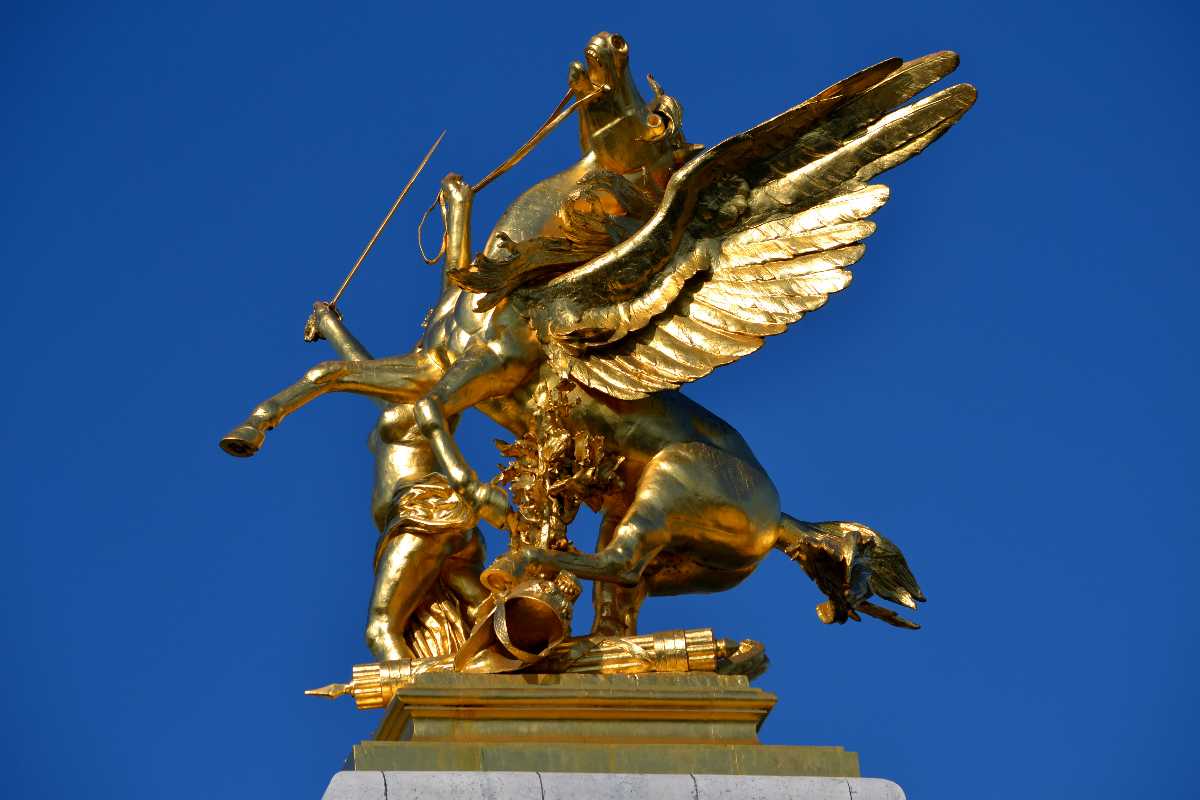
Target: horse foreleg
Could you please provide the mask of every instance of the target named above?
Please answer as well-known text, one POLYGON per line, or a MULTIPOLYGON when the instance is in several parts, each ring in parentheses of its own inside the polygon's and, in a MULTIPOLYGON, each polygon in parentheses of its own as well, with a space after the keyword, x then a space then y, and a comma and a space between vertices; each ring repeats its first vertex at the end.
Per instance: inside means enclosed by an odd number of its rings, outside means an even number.
POLYGON ((422 396, 439 378, 440 370, 432 360, 419 351, 404 356, 364 361, 325 361, 310 369, 303 378, 255 407, 248 418, 219 441, 222 449, 234 456, 245 457, 253 455, 262 445, 266 432, 274 428, 287 416, 318 397, 331 392, 348 392, 370 396, 396 403, 410 403, 422 396))
MULTIPOLYGON (((633 589, 641 583, 643 571, 670 540, 670 534, 664 520, 654 507, 639 509, 635 506, 620 520, 610 541, 595 553, 569 552, 528 547, 500 556, 481 576, 484 585, 493 590, 510 589, 532 565, 548 566, 558 570, 570 572, 577 577, 633 589)), ((624 600, 638 602, 639 591, 624 593, 624 600)), ((629 623, 635 625, 636 607, 629 623)))
MULTIPOLYGON (((707 444, 674 443, 660 450, 644 467, 630 505, 608 541, 594 554, 526 548, 500 558, 482 576, 485 585, 500 589, 520 578, 532 564, 573 572, 577 577, 637 588, 644 580, 646 590, 657 595, 717 591, 731 587, 748 575, 776 542, 779 514, 777 493, 766 475, 754 464, 707 444), (659 563, 648 570, 668 546, 674 555, 666 567, 659 563)), ((626 601, 636 602, 637 595, 630 593, 626 601)))
POLYGON ((507 495, 499 486, 480 481, 456 443, 447 419, 483 401, 510 393, 525 381, 540 354, 529 328, 521 322, 513 336, 501 331, 494 339, 477 341, 450 367, 437 383, 414 407, 418 426, 428 441, 442 471, 451 485, 491 524, 500 529, 506 528, 509 509, 507 495))
MULTIPOLYGON (((616 636, 630 636, 637 634, 637 616, 646 595, 646 588, 644 580, 632 587, 602 580, 594 580, 593 585, 594 622, 592 629, 593 634, 616 636)), ((622 514, 609 512, 602 522, 597 542, 597 551, 602 551, 611 544, 621 521, 622 514)))

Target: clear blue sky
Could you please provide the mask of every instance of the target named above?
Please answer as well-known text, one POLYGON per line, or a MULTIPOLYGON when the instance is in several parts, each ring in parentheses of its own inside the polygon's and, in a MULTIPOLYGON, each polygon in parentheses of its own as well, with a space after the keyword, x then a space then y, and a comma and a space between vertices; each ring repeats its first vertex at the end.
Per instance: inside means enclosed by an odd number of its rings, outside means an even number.
MULTIPOLYGON (((255 460, 233 461, 216 448, 218 435, 328 351, 299 339, 311 302, 331 294, 425 147, 443 126, 448 138, 343 302, 348 323, 377 354, 407 351, 439 279, 415 257, 414 221, 446 170, 478 179, 528 135, 562 93, 567 64, 598 29, 624 33, 636 72, 652 72, 685 106, 688 137, 711 144, 803 99, 851 71, 884 58, 955 48, 981 100, 951 135, 885 180, 894 190, 851 289, 756 355, 688 389, 741 430, 775 477, 790 512, 804 519, 862 519, 901 542, 929 597, 916 634, 875 623, 822 627, 812 611, 820 596, 798 569, 775 554, 742 586, 724 595, 652 600, 642 616, 645 630, 701 625, 766 642, 773 664, 760 684, 781 697, 762 733, 768 743, 840 744, 860 752, 864 774, 894 778, 916 798, 1129 797, 1173 795, 1196 785, 1197 637, 1192 567, 1197 559, 1197 341, 1195 13, 1181 3, 616 4, 601 14, 589 4, 369 4, 117 3, 66 5, 48 2, 7 8, 0 26, 0 262, 5 280, 2 504, 4 644, 0 737, 9 797, 315 797, 376 716, 300 695, 369 657, 361 638, 375 536, 369 517, 371 403, 349 396, 327 398, 287 421, 255 460)), ((520 188, 575 158, 574 133, 560 131, 476 204, 479 237, 520 188)), ((460 441, 482 473, 494 465, 493 426, 476 415, 460 427, 460 441)))

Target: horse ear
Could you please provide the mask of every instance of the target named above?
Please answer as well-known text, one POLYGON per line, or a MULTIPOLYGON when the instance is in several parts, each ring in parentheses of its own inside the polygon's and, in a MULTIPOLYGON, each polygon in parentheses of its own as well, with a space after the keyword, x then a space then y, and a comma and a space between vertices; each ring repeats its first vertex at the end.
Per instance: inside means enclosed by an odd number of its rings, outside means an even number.
POLYGON ((655 100, 660 99, 664 94, 660 84, 655 80, 652 74, 648 73, 647 76, 647 81, 653 92, 655 100))
POLYGON ((673 97, 665 94, 661 86, 654 78, 652 74, 647 74, 647 81, 654 94, 653 98, 647 105, 648 110, 653 114, 657 114, 660 119, 665 118, 665 128, 663 135, 673 137, 673 141, 680 147, 685 144, 682 132, 682 122, 683 110, 681 104, 673 97))

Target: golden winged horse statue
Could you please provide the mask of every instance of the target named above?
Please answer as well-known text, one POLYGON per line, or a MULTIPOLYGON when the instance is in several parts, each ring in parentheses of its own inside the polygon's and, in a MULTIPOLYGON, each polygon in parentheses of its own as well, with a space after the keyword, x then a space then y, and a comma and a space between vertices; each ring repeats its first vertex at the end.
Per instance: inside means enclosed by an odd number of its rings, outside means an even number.
POLYGON ((918 154, 960 119, 975 101, 975 88, 962 83, 909 102, 957 67, 957 56, 945 51, 909 61, 890 59, 840 81, 801 104, 708 149, 685 142, 680 104, 653 81, 654 99, 643 101, 629 74, 628 45, 621 36, 601 32, 568 74, 579 118, 583 159, 523 193, 500 218, 480 255, 472 259, 469 234, 473 189, 456 174, 442 180, 446 287, 415 350, 401 357, 321 362, 296 383, 259 405, 221 444, 231 455, 251 456, 286 415, 327 392, 351 392, 414 406, 416 421, 448 483, 478 515, 503 529, 513 514, 503 488, 480 480, 459 451, 447 421, 473 406, 519 436, 530 428, 535 393, 570 382, 572 424, 602 436, 622 457, 619 481, 603 499, 601 536, 595 553, 525 547, 505 554, 482 574, 486 586, 503 589, 531 568, 564 570, 595 582, 596 632, 615 636, 635 633, 638 607, 645 596, 726 590, 746 578, 773 548, 796 560, 829 598, 817 611, 824 622, 843 622, 864 612, 904 628, 917 625, 869 601, 872 594, 911 608, 924 598, 898 547, 866 525, 848 522, 804 523, 782 512, 778 490, 737 430, 676 390, 746 355, 845 288, 875 226, 867 219, 888 200, 888 189, 872 179, 918 154))

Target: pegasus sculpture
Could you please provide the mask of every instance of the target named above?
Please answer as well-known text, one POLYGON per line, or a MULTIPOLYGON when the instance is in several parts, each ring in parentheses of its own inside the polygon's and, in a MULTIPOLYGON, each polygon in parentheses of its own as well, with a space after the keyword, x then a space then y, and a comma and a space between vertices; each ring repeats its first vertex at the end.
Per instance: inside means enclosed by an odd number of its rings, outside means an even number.
MULTIPOLYGON (((634 636, 639 607, 645 596, 720 591, 744 581, 768 553, 778 549, 799 563, 828 599, 817 608, 823 622, 843 622, 867 614, 904 628, 918 626, 869 600, 874 595, 911 608, 925 599, 897 546, 868 526, 850 522, 803 522, 783 512, 777 488, 739 432, 677 389, 755 351, 845 288, 875 226, 868 218, 888 201, 888 188, 873 179, 921 152, 959 120, 976 100, 973 86, 958 84, 909 102, 958 67, 957 55, 945 51, 909 61, 893 58, 856 73, 787 111, 708 149, 685 141, 681 105, 650 78, 654 97, 645 102, 630 76, 628 43, 616 34, 594 36, 568 76, 579 120, 582 159, 523 193, 500 218, 479 255, 473 258, 469 230, 474 189, 453 173, 442 180, 446 287, 415 350, 397 357, 323 362, 261 405, 220 443, 231 455, 252 456, 284 417, 326 392, 351 392, 410 406, 443 477, 472 514, 455 528, 469 531, 476 517, 511 530, 516 516, 502 487, 479 478, 455 444, 450 421, 474 407, 520 437, 532 428, 536 396, 567 383, 569 425, 602 438, 619 456, 618 478, 597 501, 603 519, 596 552, 524 544, 505 553, 481 574, 484 586, 503 595, 528 576, 565 572, 594 581, 595 634, 634 636)), ((318 322, 337 313, 318 303, 318 322)))

